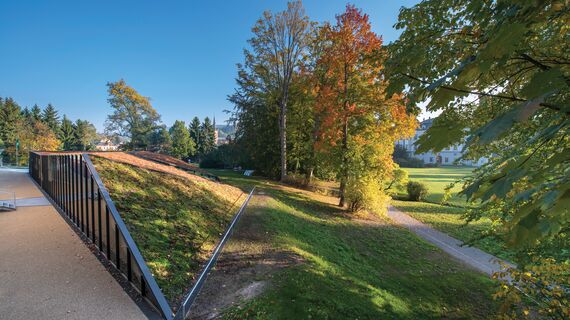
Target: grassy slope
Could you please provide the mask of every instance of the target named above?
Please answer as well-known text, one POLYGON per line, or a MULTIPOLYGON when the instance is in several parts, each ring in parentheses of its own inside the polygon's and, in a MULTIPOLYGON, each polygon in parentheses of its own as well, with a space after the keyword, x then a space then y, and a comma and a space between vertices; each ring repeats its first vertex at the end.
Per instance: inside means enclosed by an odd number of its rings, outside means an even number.
POLYGON ((104 183, 112 197, 129 230, 167 299, 175 306, 182 295, 192 282, 194 277, 227 226, 236 208, 229 210, 233 203, 229 196, 223 199, 220 195, 220 187, 215 194, 208 189, 208 184, 204 184, 171 174, 155 172, 126 164, 116 162, 98 157, 91 157, 104 183))
MULTIPOLYGON (((461 178, 469 174, 474 169, 466 167, 442 167, 438 168, 404 168, 408 171, 410 180, 420 181, 426 184, 429 190, 428 201, 433 203, 402 201, 392 201, 393 205, 417 219, 432 226, 437 229, 463 241, 469 241, 478 237, 486 230, 488 230, 491 224, 490 220, 484 219, 466 224, 462 216, 468 209, 459 207, 451 207, 438 204, 443 197, 444 189, 448 184, 461 178)), ((495 239, 487 238, 476 241, 473 245, 489 253, 507 260, 512 260, 513 256, 512 252, 505 248, 504 243, 495 239)), ((453 190, 455 194, 450 200, 450 203, 456 206, 465 206, 467 204, 464 198, 457 196, 457 192, 461 190, 461 185, 456 185, 453 190)))
POLYGON ((257 185, 260 191, 269 195, 260 215, 264 231, 271 235, 274 246, 294 252, 303 258, 304 263, 285 269, 273 278, 273 286, 261 296, 250 301, 238 308, 233 308, 225 314, 226 318, 284 319, 331 318, 371 319, 488 318, 495 309, 490 297, 493 285, 492 281, 480 274, 467 270, 453 261, 438 249, 428 244, 408 231, 380 218, 370 221, 351 219, 333 205, 334 199, 295 189, 281 187, 277 184, 224 171, 214 171, 230 183, 248 190, 253 185, 257 185))

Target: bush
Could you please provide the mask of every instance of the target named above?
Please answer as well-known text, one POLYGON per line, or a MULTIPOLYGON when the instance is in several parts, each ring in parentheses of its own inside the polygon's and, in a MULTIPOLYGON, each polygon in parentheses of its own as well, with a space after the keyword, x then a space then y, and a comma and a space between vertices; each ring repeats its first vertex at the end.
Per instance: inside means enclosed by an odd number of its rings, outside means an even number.
POLYGON ((421 159, 417 158, 410 158, 408 159, 397 159, 397 163, 401 166, 399 167, 417 168, 421 168, 425 166, 424 162, 421 159))
POLYGON ((427 187, 423 183, 415 181, 409 181, 407 185, 407 189, 408 195, 410 200, 415 201, 419 201, 424 200, 428 193, 428 191, 427 187))
POLYGON ((355 178, 349 178, 345 191, 346 203, 347 201, 349 211, 354 212, 362 210, 369 210, 378 214, 384 214, 386 210, 386 204, 389 198, 383 191, 382 182, 377 179, 367 177, 357 179, 355 178))

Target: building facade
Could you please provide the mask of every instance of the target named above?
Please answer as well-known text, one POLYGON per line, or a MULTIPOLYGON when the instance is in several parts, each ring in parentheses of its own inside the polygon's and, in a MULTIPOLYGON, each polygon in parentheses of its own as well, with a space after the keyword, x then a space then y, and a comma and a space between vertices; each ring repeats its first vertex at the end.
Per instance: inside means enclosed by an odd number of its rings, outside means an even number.
POLYGON ((489 158, 481 158, 477 160, 472 160, 460 159, 463 155, 464 144, 459 144, 448 147, 436 153, 430 152, 416 154, 417 147, 414 145, 420 136, 424 134, 426 130, 430 128, 433 123, 433 119, 430 118, 421 122, 414 136, 410 138, 397 141, 396 144, 404 148, 408 153, 411 158, 417 158, 423 161, 424 164, 439 165, 457 165, 474 166, 478 167, 487 163, 489 158))

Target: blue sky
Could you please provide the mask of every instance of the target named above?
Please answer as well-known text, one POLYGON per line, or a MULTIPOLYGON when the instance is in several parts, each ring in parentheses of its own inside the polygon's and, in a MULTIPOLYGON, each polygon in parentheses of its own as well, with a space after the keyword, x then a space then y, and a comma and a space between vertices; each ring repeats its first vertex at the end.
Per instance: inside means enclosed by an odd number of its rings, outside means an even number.
MULTIPOLYGON (((163 122, 169 126, 177 119, 188 121, 193 117, 215 116, 219 124, 228 117, 222 110, 233 108, 226 98, 235 88, 236 63, 243 61, 242 51, 251 35, 251 28, 264 10, 279 11, 286 7, 286 1, 59 1, 22 1, 1 1, 0 6, 0 97, 12 96, 21 106, 31 106, 36 103, 42 107, 51 103, 72 119, 81 118, 93 122, 100 131, 106 117, 112 111, 107 102, 106 83, 122 78, 142 94, 151 97, 152 104, 162 116, 163 122)), ((397 19, 400 7, 412 5, 419 1, 352 1, 369 15, 374 31, 383 36, 386 43, 398 38, 398 32, 392 28, 397 19)), ((305 0, 304 4, 307 14, 315 21, 333 21, 335 14, 343 12, 346 1, 305 0)))

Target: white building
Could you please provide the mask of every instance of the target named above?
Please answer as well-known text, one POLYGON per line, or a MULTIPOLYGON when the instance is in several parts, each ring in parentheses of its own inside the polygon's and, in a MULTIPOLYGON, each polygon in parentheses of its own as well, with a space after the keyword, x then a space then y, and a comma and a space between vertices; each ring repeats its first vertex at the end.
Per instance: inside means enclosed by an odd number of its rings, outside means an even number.
POLYGON ((423 135, 428 128, 430 128, 433 123, 433 119, 430 118, 421 122, 419 127, 416 131, 415 135, 411 138, 397 141, 396 144, 402 146, 408 153, 410 157, 421 159, 426 164, 453 165, 480 166, 488 162, 488 158, 481 158, 476 161, 472 160, 459 160, 463 155, 464 144, 454 145, 444 149, 439 152, 435 153, 430 152, 418 154, 415 153, 417 149, 415 143, 421 135, 423 135))
POLYGON ((95 146, 96 150, 101 151, 116 151, 119 149, 119 145, 113 143, 111 140, 107 139, 103 139, 95 146))

